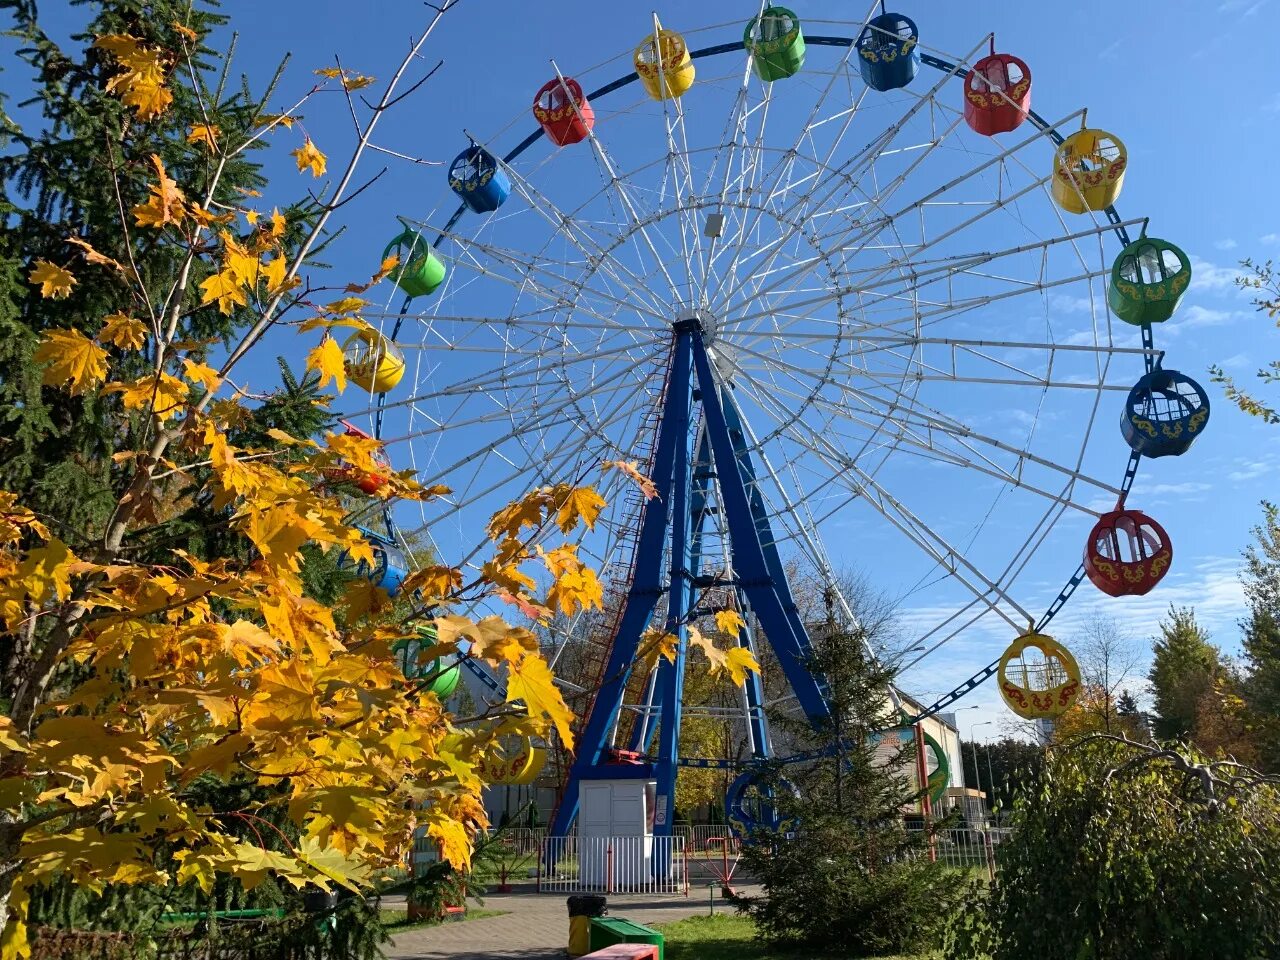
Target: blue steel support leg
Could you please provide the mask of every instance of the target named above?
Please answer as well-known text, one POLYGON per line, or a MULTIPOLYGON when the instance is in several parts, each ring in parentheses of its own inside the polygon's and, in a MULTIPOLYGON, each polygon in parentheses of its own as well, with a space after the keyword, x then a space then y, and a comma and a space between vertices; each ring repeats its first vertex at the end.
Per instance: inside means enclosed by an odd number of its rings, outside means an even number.
POLYGON ((729 432, 723 407, 700 331, 695 331, 693 337, 693 359, 704 412, 704 419, 714 458, 739 584, 751 605, 770 644, 778 654, 780 664, 803 710, 812 723, 819 724, 829 718, 829 708, 818 683, 809 668, 807 634, 797 614, 788 609, 780 594, 786 585, 770 569, 735 450, 729 432))
MULTIPOLYGON (((577 815, 579 785, 582 775, 598 766, 611 730, 615 723, 637 651, 640 636, 649 623, 655 605, 663 590, 663 562, 666 543, 667 518, 672 496, 674 457, 678 442, 687 444, 687 436, 678 436, 671 418, 664 412, 660 422, 652 478, 658 494, 646 504, 642 520, 632 581, 597 696, 580 737, 565 790, 550 826, 552 836, 565 836, 577 815)), ((666 404, 688 409, 691 402, 690 352, 687 333, 677 334, 672 353, 672 363, 667 387, 666 404)))
MULTIPOLYGON (((699 440, 698 451, 693 462, 690 503, 691 524, 690 529, 690 558, 689 569, 696 575, 701 568, 703 524, 705 520, 709 482, 714 478, 709 448, 704 430, 699 440)), ((650 751, 658 723, 657 696, 662 674, 673 666, 664 659, 660 659, 647 682, 644 703, 644 711, 633 727, 629 743, 629 750, 646 754, 650 751)))
MULTIPOLYGON (((747 705, 749 730, 752 740, 752 756, 757 759, 764 759, 772 756, 772 747, 768 731, 767 718, 764 711, 764 695, 762 677, 758 672, 748 672, 744 686, 744 693, 747 705)), ((745 594, 739 587, 735 591, 739 610, 746 621, 749 608, 745 594)), ((738 639, 739 645, 748 648, 752 648, 752 638, 750 627, 744 625, 738 639)))
MULTIPOLYGON (((660 728, 658 754, 655 766, 656 800, 654 834, 661 837, 671 837, 674 824, 675 790, 682 710, 682 697, 687 649, 687 617, 692 591, 690 489, 690 450, 691 396, 686 394, 683 403, 678 399, 668 403, 666 414, 671 419, 677 438, 672 472, 670 562, 670 574, 666 631, 678 637, 675 659, 659 672, 660 728)), ((655 844, 654 870, 657 877, 667 877, 671 858, 669 845, 655 844)), ((685 354, 679 362, 688 371, 691 345, 689 337, 682 335, 676 348, 685 354)))
POLYGON ((740 474, 747 489, 751 513, 767 566, 788 619, 806 657, 812 654, 811 643, 790 589, 789 582, 772 531, 748 448, 740 413, 730 390, 726 387, 719 392, 724 412, 726 424, 740 474))

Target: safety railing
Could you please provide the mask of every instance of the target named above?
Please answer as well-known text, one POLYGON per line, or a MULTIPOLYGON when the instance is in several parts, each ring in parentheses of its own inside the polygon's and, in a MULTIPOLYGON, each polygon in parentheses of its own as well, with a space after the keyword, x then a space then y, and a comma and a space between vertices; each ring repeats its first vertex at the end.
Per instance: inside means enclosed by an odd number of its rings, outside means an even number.
POLYGON ((537 868, 537 887, 539 892, 556 893, 595 892, 607 894, 689 894, 689 880, 685 838, 681 836, 651 836, 587 837, 569 836, 544 838, 537 868))
POLYGON ((998 847, 1011 831, 1005 827, 985 830, 965 829, 940 830, 930 846, 930 856, 945 866, 958 870, 984 872, 993 880, 998 870, 998 847))

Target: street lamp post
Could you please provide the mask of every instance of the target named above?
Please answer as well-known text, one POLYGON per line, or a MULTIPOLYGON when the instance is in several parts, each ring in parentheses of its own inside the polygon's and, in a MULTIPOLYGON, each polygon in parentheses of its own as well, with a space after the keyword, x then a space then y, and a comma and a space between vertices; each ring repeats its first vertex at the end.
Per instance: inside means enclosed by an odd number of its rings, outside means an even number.
MULTIPOLYGON (((972 726, 971 729, 971 741, 974 751, 974 766, 975 778, 974 785, 977 790, 981 788, 979 772, 977 762, 976 744, 972 740, 972 726)), ((967 707, 959 708, 956 713, 968 710, 979 709, 979 705, 972 705, 967 707)), ((957 730, 959 729, 958 725, 959 721, 957 719, 957 730)), ((962 768, 962 776, 963 774, 963 766, 962 768)))
POLYGON ((993 795, 995 790, 994 776, 992 770, 990 751, 990 742, 988 741, 984 743, 984 748, 986 755, 990 787, 993 795))
MULTIPOLYGON (((978 775, 978 746, 974 734, 977 726, 989 725, 995 722, 989 720, 977 722, 971 725, 971 734, 970 741, 973 747, 973 751, 975 772, 975 778, 978 783, 979 790, 981 789, 980 778, 978 775)), ((994 791, 994 781, 991 775, 990 759, 988 750, 989 789, 992 794, 994 791)), ((989 806, 990 798, 989 793, 987 798, 989 806)))

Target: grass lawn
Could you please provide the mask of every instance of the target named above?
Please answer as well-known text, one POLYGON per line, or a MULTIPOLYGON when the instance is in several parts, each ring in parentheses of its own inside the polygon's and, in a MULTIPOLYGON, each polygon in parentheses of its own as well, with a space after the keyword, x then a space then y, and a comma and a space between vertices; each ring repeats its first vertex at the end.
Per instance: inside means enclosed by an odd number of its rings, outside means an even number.
MULTIPOLYGON (((754 941, 754 925, 748 918, 731 914, 719 914, 712 916, 693 917, 659 927, 665 936, 665 960, 796 960, 815 957, 811 951, 789 952, 764 946, 754 941)), ((928 955, 882 957, 877 960, 932 960, 928 955)), ((847 956, 843 954, 830 954, 832 958, 847 956)))
MULTIPOLYGON (((406 910, 401 909, 381 908, 380 917, 385 928, 393 933, 434 925, 431 921, 422 920, 410 921, 406 910)), ((469 907, 465 914, 444 922, 461 922, 503 915, 510 911, 486 909, 475 907, 469 907)))

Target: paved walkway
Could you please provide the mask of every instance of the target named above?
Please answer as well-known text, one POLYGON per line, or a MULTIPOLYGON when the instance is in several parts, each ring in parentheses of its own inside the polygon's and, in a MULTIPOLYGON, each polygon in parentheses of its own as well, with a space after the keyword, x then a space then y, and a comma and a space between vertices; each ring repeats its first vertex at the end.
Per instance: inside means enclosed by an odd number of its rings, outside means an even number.
MULTIPOLYGON (((408 931, 399 935, 384 949, 391 960, 547 960, 564 958, 568 934, 566 895, 541 894, 486 895, 483 909, 510 911, 505 915, 445 924, 408 931)), ((646 925, 667 923, 691 916, 707 914, 710 909, 706 887, 692 890, 690 897, 613 896, 609 898, 609 914, 634 920, 646 925)), ((716 910, 728 912, 732 909, 721 899, 717 889, 716 910)))

